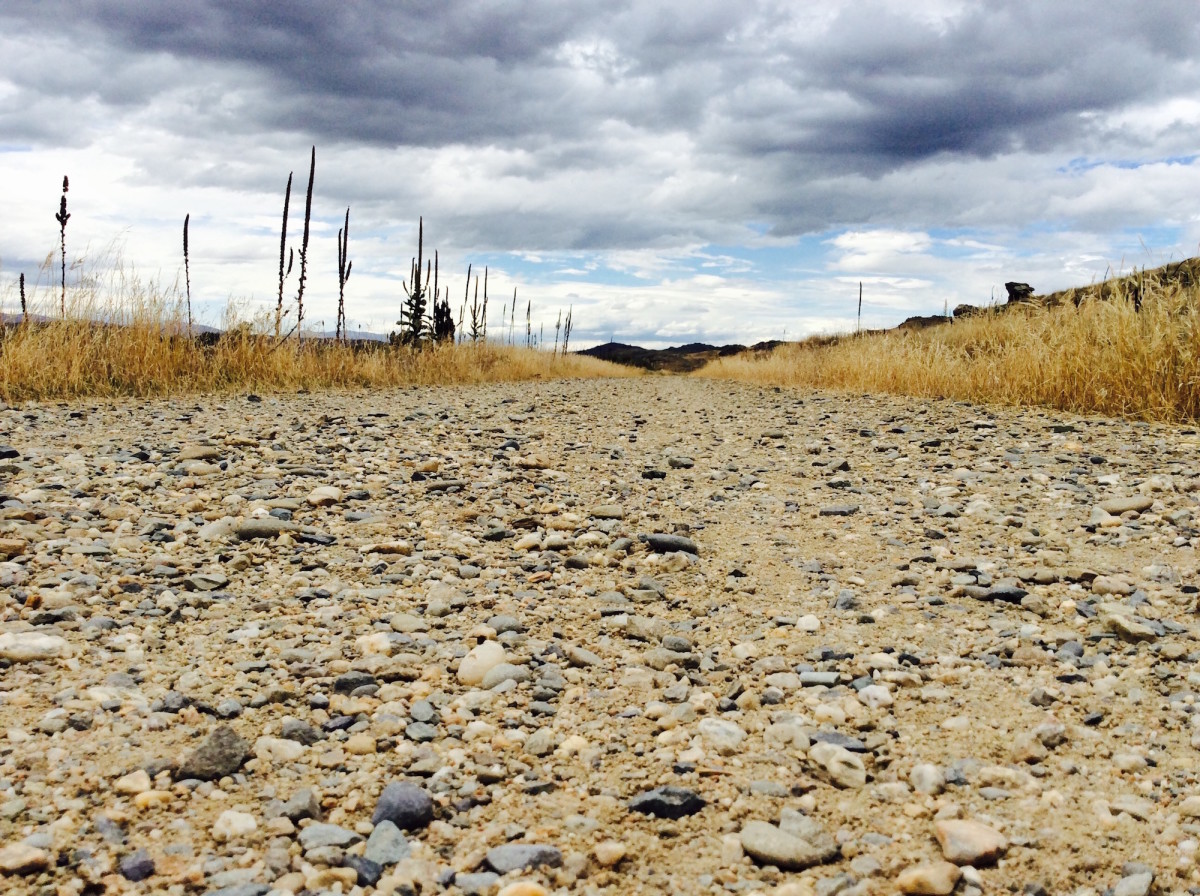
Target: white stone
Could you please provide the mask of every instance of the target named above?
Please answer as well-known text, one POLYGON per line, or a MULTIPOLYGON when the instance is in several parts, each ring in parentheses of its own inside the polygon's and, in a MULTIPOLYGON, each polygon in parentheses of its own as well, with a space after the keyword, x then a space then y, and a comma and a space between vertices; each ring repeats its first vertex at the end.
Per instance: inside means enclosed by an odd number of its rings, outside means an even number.
POLYGON ((873 709, 892 705, 894 700, 889 690, 883 685, 875 684, 864 687, 857 692, 857 699, 866 706, 873 709))
POLYGON ((486 641, 471 649, 461 662, 458 671, 457 676, 460 683, 472 686, 480 685, 489 670, 506 660, 504 647, 495 641, 486 641))
POLYGON ((341 489, 334 486, 321 486, 312 490, 306 499, 309 504, 315 507, 327 506, 341 502, 343 495, 341 489))
POLYGON ((818 742, 809 749, 809 759, 817 765, 836 786, 847 788, 864 786, 866 779, 865 766, 861 758, 842 747, 830 743, 818 742))
POLYGON ((0 658, 15 662, 28 662, 46 660, 70 655, 72 651, 69 643, 62 637, 30 631, 22 632, 6 632, 0 635, 0 658))
POLYGON ((290 762, 295 761, 305 754, 306 748, 302 743, 290 739, 267 736, 261 736, 256 740, 254 749, 256 757, 260 760, 274 762, 290 762))
POLYGON ((226 841, 245 836, 257 830, 257 822, 254 816, 248 813, 231 810, 225 810, 217 819, 212 828, 212 836, 219 841, 226 841))
POLYGON ((139 794, 150 790, 152 786, 151 778, 145 769, 138 769, 114 781, 113 787, 117 792, 125 794, 139 794))
POLYGON ((807 614, 800 617, 796 622, 796 626, 799 630, 812 633, 819 631, 821 627, 821 623, 818 617, 813 614, 807 614))
POLYGON ((735 754, 746 737, 746 733, 736 724, 730 721, 710 718, 706 718, 699 723, 698 728, 699 734, 706 744, 716 750, 719 754, 727 756, 735 754))

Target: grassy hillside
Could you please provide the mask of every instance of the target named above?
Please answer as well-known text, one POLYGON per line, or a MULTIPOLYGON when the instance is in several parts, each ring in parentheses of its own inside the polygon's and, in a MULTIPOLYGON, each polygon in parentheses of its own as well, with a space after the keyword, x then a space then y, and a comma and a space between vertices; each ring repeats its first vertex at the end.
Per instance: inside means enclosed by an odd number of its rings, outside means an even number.
POLYGON ((698 372, 700 376, 736 379, 766 384, 899 393, 1011 404, 1034 404, 1069 410, 1165 421, 1200 421, 1200 258, 1184 262, 980 313, 944 325, 841 337, 822 337, 760 353, 716 360, 698 372))
POLYGON ((188 338, 186 318, 177 297, 137 285, 111 293, 69 297, 65 320, 43 314, 23 324, 10 321, 0 326, 0 399, 9 402, 91 396, 141 395, 391 386, 436 383, 466 383, 560 377, 637 375, 637 371, 595 359, 489 342, 445 343, 418 349, 365 340, 348 344, 327 339, 277 340, 262 333, 270 329, 268 321, 239 321, 232 312, 220 340, 210 333, 188 338))

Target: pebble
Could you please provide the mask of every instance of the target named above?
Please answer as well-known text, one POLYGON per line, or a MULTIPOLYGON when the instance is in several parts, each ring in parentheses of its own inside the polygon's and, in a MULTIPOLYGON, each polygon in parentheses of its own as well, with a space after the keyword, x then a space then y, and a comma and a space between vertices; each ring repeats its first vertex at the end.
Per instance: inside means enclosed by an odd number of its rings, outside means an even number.
POLYGON ((113 788, 116 792, 130 795, 143 793, 152 789, 152 781, 148 773, 143 769, 138 769, 117 779, 113 784, 113 788))
POLYGON ((501 889, 496 896, 548 896, 548 891, 541 884, 531 881, 514 881, 501 889))
POLYGON ((627 845, 623 842, 615 840, 606 840, 596 844, 592 851, 598 864, 606 868, 615 866, 626 856, 628 849, 627 845))
POLYGON ((481 685, 487 673, 497 666, 505 662, 506 658, 506 653, 502 645, 495 641, 485 641, 470 650, 460 664, 457 675, 458 679, 462 684, 474 686, 481 685))
POLYGON ((213 780, 235 773, 250 755, 250 744, 228 726, 219 726, 211 732, 201 745, 187 757, 177 770, 176 780, 186 779, 213 780))
POLYGON ((337 825, 317 822, 304 827, 298 835, 298 839, 304 851, 330 846, 344 847, 364 839, 357 832, 348 830, 337 825))
POLYGON ((653 552, 666 553, 682 552, 698 556, 699 549, 696 543, 688 537, 670 534, 654 533, 639 536, 653 552))
POLYGON ((902 893, 924 896, 946 896, 953 892, 963 874, 959 866, 950 862, 944 861, 915 866, 902 871, 895 880, 896 886, 902 893))
POLYGON ((145 849, 139 849, 134 852, 121 858, 119 862, 119 869, 121 874, 125 879, 135 883, 146 880, 155 873, 156 866, 154 861, 145 849))
POLYGON ((493 847, 486 852, 486 863, 491 870, 501 875, 514 871, 543 867, 557 868, 561 866, 563 861, 562 853, 556 847, 540 844, 514 843, 493 847))
POLYGON ((41 872, 49 866, 50 856, 45 850, 22 843, 8 843, 0 848, 0 873, 25 875, 41 872))
POLYGON ((994 864, 1008 848, 1008 840, 995 829, 976 821, 964 819, 947 819, 934 822, 935 835, 946 860, 955 864, 976 866, 994 864))
POLYGON ((744 825, 740 834, 740 840, 743 850, 754 859, 763 864, 773 865, 783 870, 799 870, 830 861, 837 857, 839 851, 832 842, 823 846, 814 844, 805 839, 764 821, 752 820, 744 825))
POLYGON ((837 744, 826 742, 819 742, 812 745, 808 754, 810 761, 837 786, 844 788, 854 788, 863 786, 866 782, 866 770, 862 758, 837 744))
POLYGON ((629 803, 629 808, 633 811, 654 815, 660 818, 677 819, 695 814, 703 809, 707 803, 700 795, 689 789, 673 786, 665 786, 638 794, 629 803))
POLYGON ((377 825, 383 821, 391 821, 399 830, 417 830, 426 826, 433 820, 433 802, 428 793, 416 784, 403 781, 395 781, 388 784, 383 790, 377 802, 371 821, 377 825))
POLYGON ((212 836, 218 841, 227 841, 243 837, 257 830, 258 825, 255 817, 251 814, 230 809, 221 813, 216 820, 211 829, 212 836))
POLYGON ((35 662, 58 658, 71 654, 70 644, 65 638, 33 631, 0 633, 0 658, 14 662, 35 662))
POLYGON ((411 847, 400 828, 391 820, 380 820, 374 827, 367 841, 363 856, 381 866, 390 866, 406 859, 411 855, 411 847))

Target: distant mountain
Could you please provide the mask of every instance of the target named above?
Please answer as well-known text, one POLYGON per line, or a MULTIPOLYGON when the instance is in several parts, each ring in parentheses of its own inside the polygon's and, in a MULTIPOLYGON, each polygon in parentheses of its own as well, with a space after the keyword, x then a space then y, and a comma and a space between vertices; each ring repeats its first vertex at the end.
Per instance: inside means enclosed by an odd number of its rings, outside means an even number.
POLYGON ((694 371, 714 359, 768 346, 765 342, 750 349, 743 345, 733 344, 719 347, 704 343, 693 343, 665 349, 647 349, 640 346, 611 342, 578 352, 582 354, 612 362, 654 371, 664 371, 682 373, 694 371))

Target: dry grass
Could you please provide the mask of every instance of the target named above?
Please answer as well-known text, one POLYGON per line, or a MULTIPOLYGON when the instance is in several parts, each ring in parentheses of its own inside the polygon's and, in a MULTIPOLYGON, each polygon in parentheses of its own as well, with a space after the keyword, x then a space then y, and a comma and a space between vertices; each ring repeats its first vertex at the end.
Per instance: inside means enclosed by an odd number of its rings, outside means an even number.
MULTIPOLYGON (((103 283, 88 279, 67 292, 67 319, 6 326, 0 333, 0 398, 7 402, 87 397, 213 393, 486 382, 549 378, 635 375, 635 371, 587 357, 558 355, 531 349, 485 343, 444 344, 417 350, 374 343, 346 345, 324 340, 289 341, 281 345, 266 333, 272 324, 266 319, 254 322, 239 320, 235 310, 227 311, 226 336, 211 346, 187 338, 187 311, 177 291, 139 282, 118 269, 103 283)), ((30 312, 58 313, 44 302, 30 302, 30 312)))
POLYGON ((1131 296, 1110 284, 1077 293, 1083 301, 1045 308, 1033 306, 988 313, 920 331, 901 330, 784 346, 767 355, 745 355, 714 361, 696 375, 766 384, 892 393, 1018 405, 1038 405, 1071 411, 1159 421, 1200 421, 1200 286, 1188 281, 1161 280, 1148 273, 1139 278, 1143 306, 1136 312, 1131 296), (1107 301, 1093 297, 1107 293, 1107 301))

